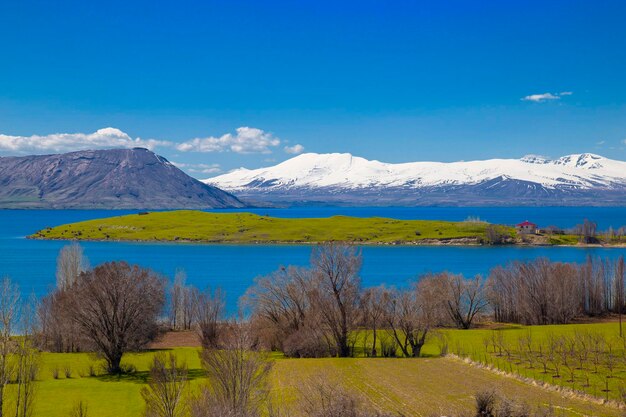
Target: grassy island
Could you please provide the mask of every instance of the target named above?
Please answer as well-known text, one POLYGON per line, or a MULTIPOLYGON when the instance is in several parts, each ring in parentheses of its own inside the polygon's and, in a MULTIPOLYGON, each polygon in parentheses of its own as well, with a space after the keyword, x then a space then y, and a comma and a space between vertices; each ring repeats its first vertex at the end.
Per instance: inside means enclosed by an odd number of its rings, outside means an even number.
POLYGON ((200 211, 181 210, 177 211, 141 213, 79 222, 43 229, 33 234, 29 238, 48 239, 134 241, 179 241, 215 243, 315 243, 333 240, 369 244, 478 244, 488 242, 490 230, 512 242, 516 231, 510 227, 491 225, 485 222, 457 222, 426 220, 401 220, 386 218, 363 218, 343 216, 335 216, 327 218, 277 218, 247 213, 212 213, 200 211))

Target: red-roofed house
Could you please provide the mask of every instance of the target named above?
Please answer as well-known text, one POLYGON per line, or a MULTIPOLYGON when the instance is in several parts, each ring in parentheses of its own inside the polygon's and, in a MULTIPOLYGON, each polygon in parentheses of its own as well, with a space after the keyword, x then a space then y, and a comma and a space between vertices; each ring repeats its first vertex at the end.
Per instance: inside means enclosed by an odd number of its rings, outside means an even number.
POLYGON ((516 229, 519 233, 524 234, 536 234, 537 232, 537 225, 527 220, 523 222, 516 225, 516 229))

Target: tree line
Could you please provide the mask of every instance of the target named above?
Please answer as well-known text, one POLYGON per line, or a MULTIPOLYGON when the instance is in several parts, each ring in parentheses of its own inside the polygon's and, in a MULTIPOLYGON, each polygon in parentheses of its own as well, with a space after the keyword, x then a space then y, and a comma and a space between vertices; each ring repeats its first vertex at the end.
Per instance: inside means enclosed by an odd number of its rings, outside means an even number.
POLYGON ((562 324, 571 322, 575 318, 583 316, 594 317, 612 313, 622 314, 624 307, 624 285, 625 269, 623 256, 614 261, 606 260, 594 260, 590 256, 585 264, 551 262, 545 258, 527 262, 514 262, 505 267, 497 267, 492 270, 487 282, 489 303, 496 321, 529 324, 562 324))
MULTIPOLYGON (((477 276, 469 278, 447 272, 426 274, 400 288, 381 286, 370 288, 363 287, 360 277, 362 254, 356 246, 333 242, 313 247, 309 267, 284 266, 267 276, 257 278, 241 299, 242 313, 253 328, 255 347, 281 351, 291 357, 352 356, 356 355, 416 357, 435 329, 442 327, 470 328, 480 319, 527 324, 566 324, 578 317, 622 313, 624 305, 624 259, 620 258, 614 261, 589 259, 583 264, 552 262, 546 259, 512 263, 493 269, 487 278, 477 276)), ((106 263, 90 269, 79 245, 73 244, 60 251, 57 272, 57 288, 42 299, 38 309, 41 327, 39 344, 42 348, 58 352, 99 351, 106 360, 109 372, 119 373, 123 351, 141 349, 162 330, 196 330, 204 347, 220 347, 220 333, 226 320, 225 296, 219 289, 202 291, 187 284, 184 270, 177 271, 172 284, 149 270, 121 262, 106 263)))

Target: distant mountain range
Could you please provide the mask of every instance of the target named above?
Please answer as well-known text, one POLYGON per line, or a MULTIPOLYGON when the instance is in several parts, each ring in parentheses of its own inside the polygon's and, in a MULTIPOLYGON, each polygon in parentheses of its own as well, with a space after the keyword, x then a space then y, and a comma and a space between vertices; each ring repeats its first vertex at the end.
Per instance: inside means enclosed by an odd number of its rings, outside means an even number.
POLYGON ((0 208, 98 208, 117 209, 220 208, 245 206, 240 200, 228 193, 190 177, 165 159, 144 148, 84 151, 63 154, 0 158, 0 208))
POLYGON ((306 153, 271 167, 252 170, 243 168, 202 181, 233 193, 242 199, 254 203, 316 204, 416 205, 626 205, 626 162, 613 160, 589 153, 564 156, 557 159, 529 156, 519 159, 497 159, 451 163, 433 162, 419 162, 391 164, 338 153, 324 154, 306 153))

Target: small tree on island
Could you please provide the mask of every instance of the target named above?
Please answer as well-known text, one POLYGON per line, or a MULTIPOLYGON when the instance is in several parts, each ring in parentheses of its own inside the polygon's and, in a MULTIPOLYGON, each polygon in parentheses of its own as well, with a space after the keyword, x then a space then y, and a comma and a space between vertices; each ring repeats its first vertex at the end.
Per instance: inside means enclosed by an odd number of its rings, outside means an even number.
POLYGON ((105 358, 108 373, 119 374, 123 371, 120 365, 123 353, 144 347, 157 334, 157 319, 163 308, 165 301, 165 282, 152 271, 122 262, 110 262, 99 265, 95 269, 81 274, 72 289, 71 316, 84 336, 92 343, 95 350, 105 358))

